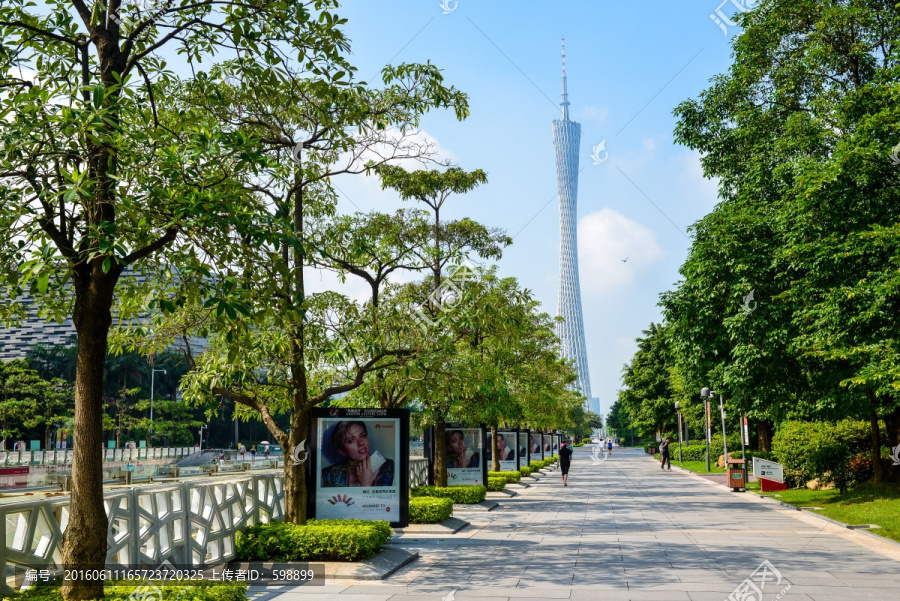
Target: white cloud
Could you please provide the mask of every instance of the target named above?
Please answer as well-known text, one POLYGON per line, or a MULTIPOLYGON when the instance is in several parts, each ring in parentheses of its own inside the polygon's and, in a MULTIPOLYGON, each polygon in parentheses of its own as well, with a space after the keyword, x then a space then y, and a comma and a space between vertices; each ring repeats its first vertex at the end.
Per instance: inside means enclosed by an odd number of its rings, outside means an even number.
POLYGON ((579 114, 579 117, 584 120, 605 121, 609 113, 609 109, 606 107, 600 107, 589 105, 582 108, 579 114))
POLYGON ((638 272, 659 260, 663 253, 652 231, 643 225, 626 217, 613 209, 605 208, 587 215, 579 221, 578 230, 580 281, 583 294, 606 294, 632 282, 638 272))

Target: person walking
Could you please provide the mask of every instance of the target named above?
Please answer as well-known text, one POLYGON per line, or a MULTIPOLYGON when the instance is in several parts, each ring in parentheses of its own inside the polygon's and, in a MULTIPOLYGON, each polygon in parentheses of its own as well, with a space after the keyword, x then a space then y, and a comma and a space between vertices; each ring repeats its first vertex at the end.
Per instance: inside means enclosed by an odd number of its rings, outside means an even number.
POLYGON ((670 455, 669 444, 670 446, 670 439, 666 438, 662 443, 660 447, 661 461, 661 469, 663 469, 668 465, 668 469, 671 470, 670 455))
POLYGON ((571 459, 573 452, 567 443, 563 442, 560 446, 559 453, 559 462, 562 475, 563 485, 567 487, 567 477, 571 463, 571 459))
POLYGON ((239 443, 238 448, 238 452, 240 456, 242 463, 245 459, 246 448, 243 443, 239 443))
POLYGON ((612 440, 608 438, 607 443, 608 454, 611 456, 613 445, 612 440))
POLYGON ((251 456, 251 461, 255 461, 256 454, 257 452, 257 448, 255 444, 251 448, 250 452, 251 456))

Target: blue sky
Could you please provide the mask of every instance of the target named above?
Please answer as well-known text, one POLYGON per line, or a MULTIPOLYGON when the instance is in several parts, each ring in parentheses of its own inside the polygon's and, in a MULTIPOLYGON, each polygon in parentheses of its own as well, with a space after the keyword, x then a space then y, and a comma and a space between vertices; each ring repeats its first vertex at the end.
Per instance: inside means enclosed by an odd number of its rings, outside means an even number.
MULTIPOLYGON (((443 70, 446 82, 469 94, 471 117, 460 124, 448 112, 427 115, 421 127, 451 159, 467 170, 482 168, 488 173, 489 184, 450 203, 450 217, 469 216, 487 225, 504 228, 516 239, 500 262, 501 275, 515 276, 540 299, 548 313, 556 315, 559 225, 551 121, 559 116, 561 64, 560 37, 565 34, 571 118, 582 124, 579 194, 579 254, 582 295, 592 390, 605 414, 615 399, 623 364, 631 358, 642 329, 660 318, 658 294, 673 287, 689 246, 686 228, 713 208, 716 202, 716 184, 703 178, 697 154, 674 143, 674 106, 706 89, 710 78, 726 70, 731 62, 730 38, 738 29, 726 24, 727 34, 709 18, 717 9, 730 16, 743 1, 681 0, 677 2, 460 0, 446 3, 453 11, 444 15, 439 0, 392 0, 388 2, 347 2, 338 13, 349 19, 346 29, 353 43, 353 60, 362 78, 371 81, 384 63, 431 61, 443 70), (590 152, 604 139, 610 156, 604 163, 594 166, 590 152)), ((339 180, 344 210, 391 210, 401 204, 390 194, 379 191, 373 178, 349 177, 339 180)))

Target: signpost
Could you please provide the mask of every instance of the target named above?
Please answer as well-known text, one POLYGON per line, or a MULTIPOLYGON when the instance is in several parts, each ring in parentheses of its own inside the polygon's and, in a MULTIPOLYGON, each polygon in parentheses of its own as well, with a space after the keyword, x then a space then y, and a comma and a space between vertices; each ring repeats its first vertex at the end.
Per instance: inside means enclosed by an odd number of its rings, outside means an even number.
POLYGON ((783 465, 778 463, 755 457, 753 459, 753 475, 759 479, 762 492, 778 491, 787 489, 784 480, 783 465))

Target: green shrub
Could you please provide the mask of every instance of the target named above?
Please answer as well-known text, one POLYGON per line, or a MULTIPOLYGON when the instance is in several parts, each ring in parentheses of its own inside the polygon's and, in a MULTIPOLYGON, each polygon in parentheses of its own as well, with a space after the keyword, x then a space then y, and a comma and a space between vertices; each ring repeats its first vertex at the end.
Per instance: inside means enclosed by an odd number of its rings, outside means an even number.
POLYGON ((837 423, 788 421, 779 426, 773 439, 773 451, 785 468, 785 482, 790 486, 801 486, 814 477, 815 470, 810 462, 814 453, 821 448, 832 445, 839 445, 845 447, 849 455, 855 455, 871 447, 869 422, 860 420, 843 420, 837 423))
MULTIPOLYGON (((158 587, 164 591, 165 599, 182 599, 186 601, 245 601, 247 585, 243 583, 200 581, 193 581, 189 584, 181 585, 166 583, 158 587)), ((104 601, 131 601, 144 598, 150 599, 152 597, 142 594, 144 590, 152 595, 153 589, 145 588, 152 585, 141 580, 115 581, 107 582, 104 588, 104 601)), ((59 585, 39 585, 25 591, 5 593, 3 599, 13 601, 59 601, 63 597, 59 585)), ((157 598, 154 594, 153 599, 157 598)))
POLYGON ((502 491, 505 487, 507 483, 507 479, 503 477, 493 477, 489 476, 487 489, 488 491, 497 492, 502 491))
POLYGON ((410 497, 409 514, 410 522, 418 524, 431 524, 440 523, 451 517, 453 510, 453 499, 449 498, 425 497, 410 497))
MULTIPOLYGON (((778 462, 777 457, 774 452, 762 451, 752 451, 748 449, 746 452, 746 460, 749 468, 752 467, 753 459, 755 457, 765 460, 778 462)), ((729 452, 729 458, 738 459, 742 458, 742 452, 739 450, 734 452, 729 452)))
POLYGON ((393 531, 387 521, 339 520, 309 520, 304 526, 277 521, 248 527, 236 537, 236 559, 243 561, 270 561, 283 562, 306 561, 357 561, 369 559, 391 538, 393 531))
POLYGON ((850 453, 846 446, 839 444, 831 444, 818 449, 809 457, 808 466, 813 476, 824 482, 833 482, 842 495, 849 486, 850 474, 849 464, 850 460, 850 453))
POLYGON ((523 466, 519 468, 519 471, 522 476, 527 476, 531 475, 532 471, 533 471, 531 467, 529 466, 523 466))
POLYGON ((584 446, 585 443, 581 442, 577 442, 579 443, 574 443, 573 447, 580 447, 584 446))
POLYGON ((412 488, 410 492, 410 497, 427 497, 450 498, 456 503, 465 504, 474 504, 485 500, 487 489, 484 485, 463 485, 461 486, 452 486, 444 488, 440 488, 435 486, 420 486, 412 488))
POLYGON ((589 444, 592 442, 590 438, 589 437, 587 438, 583 438, 581 442, 583 443, 581 444, 589 444))
POLYGON ((545 461, 541 460, 535 460, 530 463, 531 468, 532 467, 533 471, 537 471, 543 469, 547 465, 545 461))
POLYGON ((488 472, 488 477, 500 477, 505 478, 507 482, 512 483, 518 483, 522 476, 521 472, 515 471, 501 471, 499 472, 488 472))

